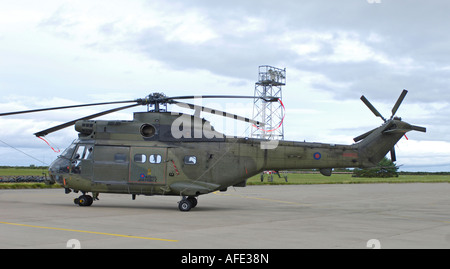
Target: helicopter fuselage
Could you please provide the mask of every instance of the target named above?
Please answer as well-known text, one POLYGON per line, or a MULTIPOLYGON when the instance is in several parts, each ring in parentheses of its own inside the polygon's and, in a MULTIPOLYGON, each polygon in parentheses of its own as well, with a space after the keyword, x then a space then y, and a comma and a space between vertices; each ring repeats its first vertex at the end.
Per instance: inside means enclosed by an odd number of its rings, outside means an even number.
POLYGON ((76 122, 75 127, 80 136, 50 165, 49 172, 52 180, 63 185, 67 193, 81 191, 83 195, 73 201, 81 206, 90 205, 99 193, 118 193, 135 195, 174 195, 184 197, 179 203, 180 210, 188 211, 197 204, 196 196, 220 190, 225 191, 230 186, 245 187, 247 179, 265 170, 318 169, 323 175, 330 176, 333 168, 373 167, 390 151, 406 132, 423 127, 413 126, 396 118, 388 120, 382 125, 358 137, 356 144, 344 145, 228 137, 214 130, 208 121, 191 115, 163 112, 135 113, 133 121, 100 121, 84 120, 76 122), (91 191, 94 197, 84 194, 91 191))
POLYGON ((320 169, 325 174, 330 168, 349 167, 359 167, 358 150, 352 146, 316 143, 279 141, 275 148, 265 148, 268 141, 258 139, 236 138, 228 138, 223 142, 185 142, 165 144, 158 142, 115 144, 111 141, 78 139, 50 166, 50 173, 58 182, 67 188, 89 192, 100 192, 123 193, 150 195, 176 195, 195 196, 219 190, 225 190, 230 186, 245 186, 246 179, 266 170, 276 170, 314 168, 320 169))
POLYGON ((363 162, 359 157, 357 146, 287 141, 265 140, 261 139, 228 137, 215 131, 206 121, 194 116, 175 113, 135 113, 134 121, 81 121, 76 124, 76 130, 80 132, 79 137, 50 167, 49 171, 53 179, 69 190, 98 193, 125 193, 139 195, 169 195, 196 196, 219 190, 225 191, 229 186, 245 186, 248 178, 266 170, 276 170, 314 168, 318 169, 325 175, 330 175, 332 168, 361 166, 363 162))
MULTIPOLYGON (((133 104, 107 110, 64 123, 35 133, 38 138, 73 125, 79 136, 49 167, 50 182, 57 182, 65 187, 66 194, 72 191, 84 193, 78 198, 74 199, 74 203, 83 206, 90 206, 100 193, 120 193, 131 194, 134 199, 136 195, 175 195, 183 197, 178 206, 181 211, 188 211, 197 205, 197 196, 219 190, 224 192, 229 186, 244 187, 247 179, 266 170, 317 169, 325 176, 330 176, 333 168, 373 167, 391 151, 391 161, 395 161, 395 145, 407 131, 427 132, 425 127, 411 125, 394 116, 407 93, 404 89, 392 110, 391 118, 384 118, 364 96, 360 98, 373 113, 384 121, 382 125, 354 138, 355 144, 343 145, 230 137, 214 130, 210 122, 197 116, 201 111, 260 126, 265 123, 222 111, 179 101, 185 99, 208 98, 256 98, 252 96, 225 96, 221 95, 168 97, 161 93, 153 93, 142 99, 76 105, 0 113, 3 116, 80 107, 129 103, 133 104), (147 105, 148 112, 135 113, 132 121, 109 121, 92 119, 139 105, 147 105), (196 110, 194 115, 167 112, 167 104, 175 104, 184 108, 196 110), (87 195, 91 191, 94 197, 87 195)), ((268 97, 260 98, 267 102, 281 102, 279 98, 268 97)))

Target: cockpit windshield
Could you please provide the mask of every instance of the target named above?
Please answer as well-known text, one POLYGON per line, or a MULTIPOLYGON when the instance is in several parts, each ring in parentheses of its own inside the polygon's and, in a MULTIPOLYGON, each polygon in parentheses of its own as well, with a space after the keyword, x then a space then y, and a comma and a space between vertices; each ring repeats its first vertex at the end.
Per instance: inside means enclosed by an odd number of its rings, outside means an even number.
POLYGON ((83 160, 89 160, 92 156, 93 144, 89 143, 82 143, 77 139, 72 142, 72 143, 69 147, 65 149, 61 155, 50 165, 49 172, 52 174, 59 174, 70 173, 72 170, 72 173, 79 173, 80 169, 80 162, 83 160))
POLYGON ((62 154, 58 157, 63 157, 68 159, 72 159, 71 158, 77 145, 77 140, 74 140, 70 146, 64 150, 62 154))

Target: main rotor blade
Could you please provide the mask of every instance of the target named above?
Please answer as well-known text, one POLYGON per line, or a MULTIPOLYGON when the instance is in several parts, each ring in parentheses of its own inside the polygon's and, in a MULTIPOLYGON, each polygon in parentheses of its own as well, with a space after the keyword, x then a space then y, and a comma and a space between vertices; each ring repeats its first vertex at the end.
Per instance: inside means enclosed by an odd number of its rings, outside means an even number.
POLYGON ((36 133, 34 135, 38 137, 47 135, 48 134, 57 131, 75 124, 77 121, 82 120, 87 120, 105 115, 111 113, 116 112, 122 110, 140 105, 141 104, 132 104, 134 105, 130 105, 113 109, 105 111, 88 116, 81 118, 50 128, 47 129, 36 133))
POLYGON ((262 126, 265 124, 258 121, 253 120, 245 117, 240 116, 230 113, 219 110, 206 107, 183 102, 174 101, 176 105, 180 106, 181 107, 185 108, 186 104, 190 109, 195 110, 201 107, 201 111, 216 115, 222 116, 242 121, 247 122, 254 124, 258 126, 262 126))
POLYGON ((382 118, 384 122, 385 121, 386 123, 386 120, 377 110, 368 100, 363 94, 360 99, 364 102, 369 109, 378 117, 382 118))
POLYGON ((250 98, 248 99, 260 98, 267 102, 274 102, 278 101, 279 98, 278 97, 274 97, 268 96, 264 98, 263 97, 253 96, 240 96, 222 95, 200 95, 196 96, 181 96, 169 97, 166 99, 190 99, 213 98, 218 98, 225 99, 229 98, 233 99, 238 98, 243 98, 245 99, 250 98))
POLYGON ((397 111, 399 107, 403 101, 405 97, 408 92, 408 91, 404 89, 401 94, 397 101, 392 110, 392 114, 391 119, 393 118, 397 111))
POLYGON ((358 136, 353 139, 355 143, 356 142, 360 142, 359 141, 364 139, 377 129, 376 127, 375 129, 373 129, 363 134, 358 136))
POLYGON ((97 103, 85 104, 77 105, 65 106, 48 108, 29 110, 13 112, 1 113, 0 112, 0 116, 6 116, 20 114, 31 113, 45 111, 56 110, 81 107, 94 106, 103 105, 118 104, 123 103, 138 102, 135 100, 129 100, 127 101, 119 101, 109 102, 97 103))

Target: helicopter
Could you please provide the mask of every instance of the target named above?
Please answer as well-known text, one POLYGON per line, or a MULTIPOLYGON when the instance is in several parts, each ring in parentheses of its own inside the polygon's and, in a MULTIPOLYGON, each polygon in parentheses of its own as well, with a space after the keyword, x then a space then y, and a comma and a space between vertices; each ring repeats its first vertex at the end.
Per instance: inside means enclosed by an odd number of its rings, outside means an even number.
POLYGON ((196 96, 177 96, 169 97, 161 93, 153 93, 144 98, 113 102, 96 103, 1 113, 0 117, 26 113, 91 106, 118 104, 129 104, 84 117, 37 132, 34 136, 41 137, 73 125, 79 136, 51 164, 48 169, 50 181, 62 185, 66 194, 82 192, 80 196, 74 199, 75 204, 81 206, 91 206, 101 193, 131 194, 133 200, 139 195, 151 196, 156 195, 179 196, 178 209, 182 211, 189 211, 197 206, 198 196, 217 191, 226 191, 228 187, 245 187, 247 179, 264 171, 271 170, 276 171, 294 169, 317 169, 325 176, 331 176, 333 168, 356 168, 373 167, 390 152, 392 161, 396 160, 394 145, 409 131, 426 132, 426 128, 409 124, 394 116, 408 92, 404 89, 393 108, 391 118, 385 119, 363 94, 361 99, 374 115, 384 120, 382 125, 354 138, 354 144, 346 145, 263 139, 243 137, 230 137, 216 131, 209 121, 198 117, 201 111, 234 119, 262 127, 263 123, 230 113, 184 102, 179 100, 202 98, 261 98, 268 102, 280 102, 279 98, 269 97, 210 95, 196 96), (134 112, 132 120, 95 120, 93 118, 140 105, 147 106, 147 112, 134 112), (167 111, 167 104, 175 104, 195 111, 194 115, 167 111))

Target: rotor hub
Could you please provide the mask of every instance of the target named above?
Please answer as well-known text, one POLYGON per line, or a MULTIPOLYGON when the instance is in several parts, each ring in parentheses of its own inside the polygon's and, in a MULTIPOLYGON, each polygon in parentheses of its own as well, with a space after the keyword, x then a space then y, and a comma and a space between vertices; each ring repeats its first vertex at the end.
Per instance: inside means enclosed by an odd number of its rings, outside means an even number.
POLYGON ((139 104, 144 105, 149 105, 165 103, 169 103, 169 99, 170 100, 165 94, 156 92, 150 94, 143 99, 138 99, 136 100, 139 104))

